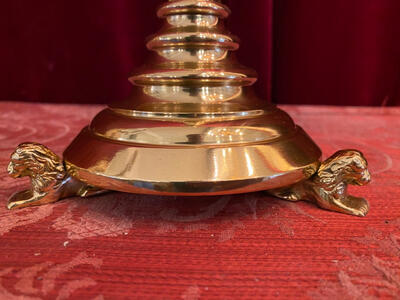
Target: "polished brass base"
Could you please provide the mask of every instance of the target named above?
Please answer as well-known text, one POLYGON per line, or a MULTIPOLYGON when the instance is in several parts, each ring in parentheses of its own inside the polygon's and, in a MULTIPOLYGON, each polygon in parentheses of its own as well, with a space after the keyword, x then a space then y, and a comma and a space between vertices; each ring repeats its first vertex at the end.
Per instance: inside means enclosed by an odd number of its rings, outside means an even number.
POLYGON ((17 193, 11 196, 7 208, 12 209, 45 204, 55 202, 63 198, 74 196, 85 197, 105 192, 109 189, 127 192, 147 194, 174 195, 210 195, 243 193, 267 189, 269 194, 290 201, 308 200, 314 202, 322 208, 348 214, 359 216, 364 216, 368 213, 369 205, 365 199, 352 196, 347 194, 347 184, 366 185, 370 180, 370 174, 367 168, 367 163, 361 152, 354 150, 345 150, 339 151, 322 163, 318 169, 319 162, 275 178, 251 178, 240 180, 208 182, 168 182, 164 184, 157 182, 148 182, 117 178, 109 175, 94 173, 72 165, 66 161, 67 169, 65 169, 61 159, 45 146, 34 143, 20 144, 12 155, 8 170, 10 175, 15 178, 30 176, 32 185, 31 189, 17 193), (283 186, 286 180, 292 180, 294 184, 283 186), (304 178, 298 181, 299 176, 304 178))
MULTIPOLYGON (((105 189, 115 190, 132 193, 171 195, 214 195, 232 193, 242 193, 277 188, 309 178, 318 169, 321 153, 319 149, 300 127, 296 127, 291 134, 284 137, 275 137, 269 140, 234 144, 230 142, 204 146, 196 143, 181 145, 166 146, 130 143, 120 143, 100 137, 86 127, 64 153, 64 157, 68 171, 80 180, 105 189), (299 152, 295 149, 304 149, 299 152)), ((195 133, 198 128, 173 128, 178 132, 183 129, 188 136, 195 136, 196 141, 201 140, 201 136, 195 133)), ((242 127, 236 127, 231 134, 234 139, 241 131, 242 127)), ((204 132, 220 131, 221 127, 209 128, 204 132)))
POLYGON ((27 143, 20 145, 12 155, 8 172, 14 177, 30 176, 32 183, 31 190, 12 195, 8 208, 15 208, 52 202, 73 195, 86 196, 106 190, 145 194, 188 196, 233 194, 267 190, 275 196, 292 201, 308 199, 324 208, 361 216, 368 212, 368 204, 364 199, 348 196, 346 190, 347 184, 365 184, 370 180, 366 161, 358 151, 340 151, 325 162, 320 163, 321 151, 308 135, 283 111, 256 96, 252 87, 257 78, 255 71, 244 67, 237 62, 232 52, 239 47, 238 39, 226 30, 222 21, 231 11, 218 0, 170 0, 161 6, 157 14, 166 20, 165 25, 159 33, 148 40, 147 47, 155 53, 150 63, 128 78, 134 85, 131 96, 121 102, 115 103, 98 114, 65 151, 63 159, 59 158, 47 148, 38 144, 27 143))

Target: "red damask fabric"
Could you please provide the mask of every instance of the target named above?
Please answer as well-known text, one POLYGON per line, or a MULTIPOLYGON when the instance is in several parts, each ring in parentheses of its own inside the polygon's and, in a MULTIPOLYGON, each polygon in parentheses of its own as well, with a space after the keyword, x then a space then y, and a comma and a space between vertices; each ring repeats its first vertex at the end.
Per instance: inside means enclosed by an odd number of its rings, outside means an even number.
MULTIPOLYGON (((257 86, 258 93, 266 99, 277 103, 343 105, 370 105, 383 106, 400 104, 400 23, 398 16, 400 9, 400 0, 250 0, 225 0, 233 12, 228 21, 229 28, 242 39, 242 44, 238 54, 242 63, 257 70, 260 76, 257 86)), ((0 50, 0 99, 7 99, 31 101, 95 103, 108 103, 126 97, 131 89, 127 79, 131 70, 143 64, 148 52, 145 47, 145 37, 158 31, 160 23, 155 14, 156 8, 163 0, 134 1, 130 0, 84 0, 80 1, 50 0, 27 1, 21 0, 0 2, 0 34, 2 46, 0 50)))
POLYGON ((352 188, 352 193, 365 197, 370 201, 371 211, 367 217, 361 218, 325 211, 305 202, 293 203, 277 200, 260 193, 233 196, 184 198, 145 196, 116 193, 85 199, 68 199, 55 204, 15 211, 6 211, 5 206, 9 195, 28 186, 28 181, 8 178, 6 170, 10 154, 18 143, 25 141, 36 141, 47 145, 60 154, 79 131, 100 110, 101 106, 29 104, 5 102, 0 104, 0 260, 0 299, 239 299, 399 299, 400 288, 400 108, 341 108, 306 106, 288 106, 284 107, 321 147, 326 157, 341 148, 359 148, 367 157, 373 180, 369 186, 352 188))

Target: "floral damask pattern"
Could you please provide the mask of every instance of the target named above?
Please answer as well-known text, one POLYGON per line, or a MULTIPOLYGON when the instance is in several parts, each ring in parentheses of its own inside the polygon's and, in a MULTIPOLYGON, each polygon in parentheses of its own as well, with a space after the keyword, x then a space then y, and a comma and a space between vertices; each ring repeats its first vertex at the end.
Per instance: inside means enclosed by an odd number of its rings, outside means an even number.
MULTIPOLYGON (((8 290, 1 286, 0 289, 0 297, 4 297, 4 299, 41 299, 40 296, 45 297, 56 288, 56 280, 64 274, 69 272, 79 265, 90 265, 98 269, 102 265, 102 260, 97 258, 91 258, 84 252, 72 258, 67 263, 61 264, 57 264, 48 261, 28 267, 17 272, 10 281, 16 281, 12 289, 20 293, 19 296, 14 295, 8 290), (40 282, 40 287, 35 287, 37 286, 36 282, 40 282), (35 296, 28 296, 31 295, 39 295, 39 298, 35 296)), ((96 285, 96 281, 90 278, 79 276, 76 277, 79 279, 69 281, 58 289, 58 293, 57 300, 68 299, 72 293, 81 288, 85 288, 96 285)), ((13 274, 14 268, 8 268, 0 272, 0 276, 9 275, 13 274)))
POLYGON ((369 162, 374 181, 369 187, 355 188, 353 192, 370 199, 371 211, 367 218, 357 218, 323 211, 307 203, 290 203, 271 198, 263 193, 233 196, 185 198, 132 195, 117 193, 111 193, 86 199, 72 198, 51 205, 8 212, 5 207, 7 196, 27 185, 27 181, 8 178, 6 172, 9 155, 20 141, 37 141, 47 145, 59 154, 72 139, 100 108, 96 106, 28 104, 4 102, 0 104, 0 273, 0 299, 7 299, 228 299, 287 298, 300 297, 306 299, 396 299, 400 293, 400 151, 400 109, 364 108, 284 107, 322 148, 326 157, 340 148, 357 148, 364 152, 369 162))

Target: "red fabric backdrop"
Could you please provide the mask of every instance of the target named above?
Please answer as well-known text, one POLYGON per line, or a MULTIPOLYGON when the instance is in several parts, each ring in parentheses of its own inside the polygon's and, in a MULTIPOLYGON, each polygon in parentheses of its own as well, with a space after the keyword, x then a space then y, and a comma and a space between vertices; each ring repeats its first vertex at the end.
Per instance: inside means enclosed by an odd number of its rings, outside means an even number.
MULTIPOLYGON (((353 105, 400 105, 400 18, 400 0, 253 0, 249 1, 225 0, 233 12, 228 22, 232 31, 241 37, 242 43, 239 55, 243 63, 256 69, 261 76, 256 88, 261 95, 278 103, 353 105)), ((160 24, 155 15, 155 11, 161 0, 134 1, 130 0, 86 0, 78 1, 56 0, 15 0, 0 2, 0 32, 1 36, 0 59, 0 99, 33 101, 105 103, 127 96, 130 86, 126 78, 131 70, 143 62, 147 52, 144 45, 144 38, 158 29, 160 24)))

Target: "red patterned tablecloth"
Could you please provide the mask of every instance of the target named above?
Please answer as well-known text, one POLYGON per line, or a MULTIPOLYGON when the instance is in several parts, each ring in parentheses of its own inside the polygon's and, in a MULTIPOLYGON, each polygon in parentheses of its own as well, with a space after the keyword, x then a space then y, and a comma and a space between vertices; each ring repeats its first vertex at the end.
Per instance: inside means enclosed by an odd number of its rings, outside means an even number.
POLYGON ((97 106, 30 104, 2 102, 0 109, 0 299, 228 299, 400 299, 400 108, 347 108, 296 106, 284 107, 321 147, 326 157, 341 148, 356 148, 362 150, 369 161, 373 181, 369 186, 352 188, 353 193, 370 199, 371 211, 365 219, 324 211, 308 203, 291 203, 271 198, 262 193, 204 198, 167 198, 114 193, 87 199, 72 198, 50 205, 9 212, 5 208, 8 195, 28 185, 26 180, 13 180, 7 176, 6 167, 10 154, 19 142, 35 141, 45 144, 60 154, 78 132, 101 107, 97 106))

